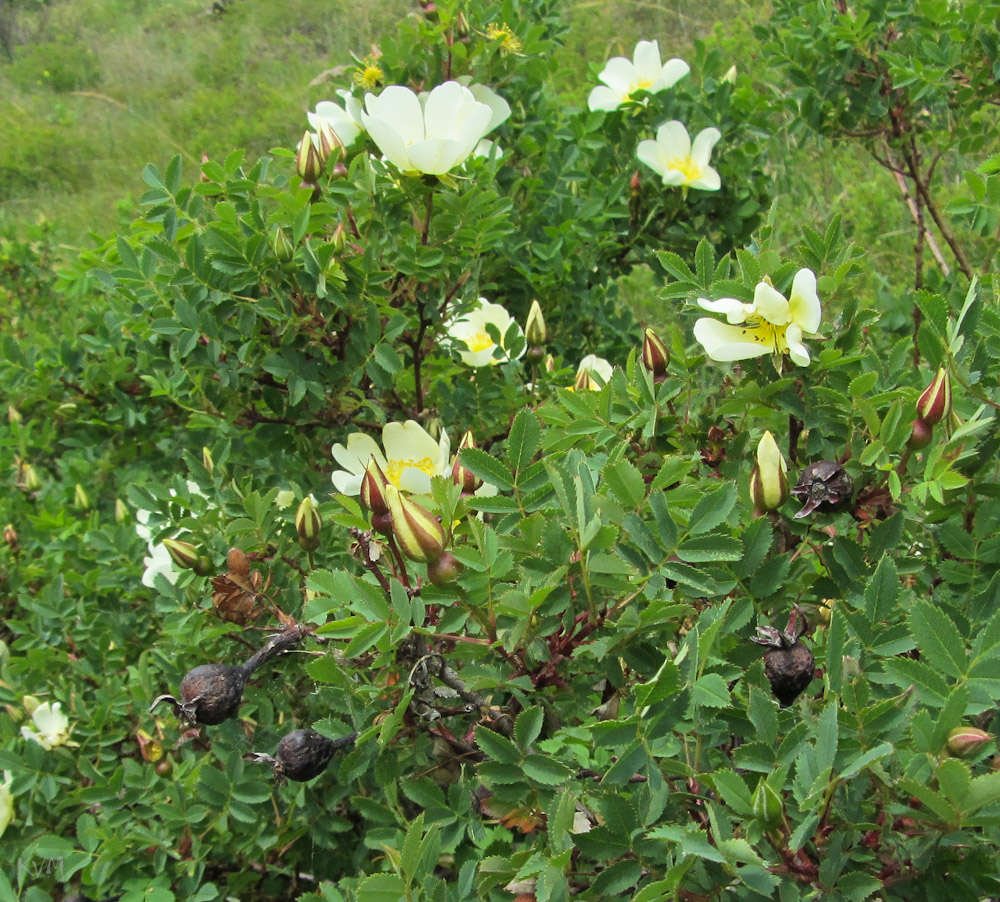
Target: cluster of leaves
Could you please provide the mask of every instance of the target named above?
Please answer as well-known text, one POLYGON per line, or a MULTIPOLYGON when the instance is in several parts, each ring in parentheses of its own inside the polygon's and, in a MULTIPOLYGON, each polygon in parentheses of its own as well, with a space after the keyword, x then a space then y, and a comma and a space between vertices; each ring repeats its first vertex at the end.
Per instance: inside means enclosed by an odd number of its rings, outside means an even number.
POLYGON ((288 150, 249 164, 239 151, 186 180, 179 159, 146 169, 145 215, 60 277, 63 318, 47 319, 46 235, 0 243, 0 288, 18 293, 16 329, 4 337, 0 384, 12 407, 0 431, 0 463, 13 474, 2 512, 0 693, 0 768, 14 818, 5 826, 0 898, 48 901, 67 887, 93 898, 391 900, 742 899, 977 899, 996 894, 1000 775, 991 768, 1000 650, 997 466, 1000 334, 993 279, 953 277, 942 293, 916 292, 917 317, 893 324, 851 287, 866 262, 836 219, 789 252, 778 249, 766 207, 764 117, 757 91, 722 78, 724 54, 700 49, 690 84, 611 115, 582 110, 584 96, 550 89, 562 26, 550 2, 444 3, 405 21, 377 59, 387 81, 423 87, 466 74, 508 98, 514 113, 497 135, 504 157, 473 160, 443 180, 404 177, 360 148, 314 192, 297 186, 288 150), (457 461, 497 494, 467 495, 441 475, 423 502, 440 516, 461 573, 442 587, 373 532, 369 514, 351 497, 330 495, 328 444, 408 417, 480 440, 457 461), (817 272, 825 319, 810 367, 788 372, 780 358, 715 365, 690 338, 695 297, 751 299, 763 279, 785 294, 800 266, 817 272), (310 639, 248 686, 238 718, 191 733, 149 702, 199 663, 245 658, 241 647, 292 619, 309 627, 310 639), (555 371, 510 362, 469 373, 440 342, 449 314, 483 293, 522 318, 532 297, 543 301, 555 371), (810 462, 838 460, 857 491, 840 511, 792 519, 793 505, 756 517, 747 482, 753 449, 765 429, 780 437, 795 480, 810 462), (721 128, 719 194, 683 199, 644 174, 632 189, 635 143, 668 117, 721 128), (755 626, 783 626, 797 608, 817 667, 802 698, 779 707, 752 635, 755 626), (358 740, 312 783, 280 786, 247 752, 270 752, 293 725, 358 740), (661 379, 639 363, 640 332, 616 301, 617 281, 639 263, 655 272, 671 358, 661 379), (220 572, 213 581, 188 569, 139 589, 143 546, 124 498, 147 513, 154 541, 181 531, 220 572), (916 399, 938 366, 952 373, 955 413, 921 452, 908 448, 916 399), (62 702, 76 746, 47 750, 20 735, 26 693, 62 702), (241 587, 251 613, 237 624, 217 605, 228 548, 241 548, 262 577, 241 587), (286 493, 320 498, 321 545, 304 551, 286 493), (573 392, 569 368, 589 349, 618 364, 606 385, 573 392), (993 731, 973 747, 947 750, 955 727, 993 731))

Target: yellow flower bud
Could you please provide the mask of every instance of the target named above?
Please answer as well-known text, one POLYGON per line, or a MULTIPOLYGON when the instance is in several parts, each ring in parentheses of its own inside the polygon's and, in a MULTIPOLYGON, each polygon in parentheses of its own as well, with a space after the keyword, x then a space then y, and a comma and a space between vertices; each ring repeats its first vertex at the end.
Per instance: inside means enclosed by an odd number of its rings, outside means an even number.
POLYGON ((757 450, 757 461, 750 475, 750 493, 756 509, 760 512, 776 510, 786 501, 789 495, 789 487, 787 475, 787 465, 772 435, 768 430, 760 440, 757 450))
POLYGON ((316 183, 323 172, 324 165, 315 136, 312 132, 305 131, 296 156, 296 170, 305 183, 316 183))
POLYGON ((934 426, 950 415, 952 407, 952 397, 950 377, 948 370, 942 367, 938 369, 934 379, 921 395, 917 403, 917 415, 927 426, 934 426))
POLYGON ((642 363, 653 375, 655 380, 660 381, 665 378, 670 357, 669 350, 660 338, 652 329, 646 328, 644 332, 642 351, 642 363))
POLYGON ((462 487, 462 492, 466 494, 472 494, 482 485, 482 481, 459 463, 459 455, 462 449, 476 447, 471 430, 466 432, 460 443, 453 463, 452 472, 453 483, 462 487))
POLYGON ((541 307, 537 300, 533 300, 529 310, 524 331, 526 343, 530 347, 543 347, 547 341, 547 330, 541 307))
POLYGON ((322 525, 322 519, 314 504, 312 496, 306 496, 300 504, 295 516, 295 524, 300 546, 308 552, 314 551, 319 547, 320 541, 319 535, 322 525))

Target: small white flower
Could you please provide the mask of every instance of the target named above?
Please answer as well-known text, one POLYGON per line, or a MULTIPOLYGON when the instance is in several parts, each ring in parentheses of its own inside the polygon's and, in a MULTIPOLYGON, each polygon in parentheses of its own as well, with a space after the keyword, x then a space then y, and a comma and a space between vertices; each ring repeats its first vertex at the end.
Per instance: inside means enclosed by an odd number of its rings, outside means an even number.
POLYGON ((603 84, 594 88, 587 99, 590 110, 614 110, 632 100, 632 95, 638 91, 657 93, 670 87, 691 71, 689 65, 676 57, 661 65, 658 41, 638 41, 631 61, 624 57, 615 57, 609 60, 598 78, 603 84))
POLYGON ((327 122, 343 143, 345 147, 351 145, 363 130, 361 119, 361 103, 349 91, 342 89, 336 92, 344 103, 343 107, 332 101, 322 101, 317 103, 315 112, 308 112, 307 117, 310 125, 314 130, 318 130, 322 122, 327 122))
POLYGON ((0 836, 1 838, 8 825, 12 822, 14 813, 14 801, 11 789, 13 779, 10 773, 5 770, 3 782, 0 785, 0 836))
POLYGON ((451 476, 450 441, 443 430, 439 441, 435 441, 417 421, 409 420, 404 423, 388 423, 382 428, 382 448, 366 433, 352 433, 348 437, 346 445, 335 444, 332 450, 333 458, 345 469, 332 472, 332 480, 337 491, 349 495, 358 495, 365 472, 373 456, 389 482, 399 489, 414 494, 429 495, 431 476, 451 476))
POLYGON ((61 711, 61 703, 45 702, 37 706, 32 714, 33 728, 24 725, 21 729, 24 738, 35 741, 45 749, 50 750, 64 744, 68 739, 70 731, 68 718, 61 711))
MULTIPOLYGON (((389 86, 378 95, 367 94, 360 119, 375 143, 390 162, 403 173, 443 174, 461 163, 473 152, 481 138, 505 117, 500 107, 477 99, 473 90, 455 81, 449 81, 420 96, 404 86, 389 86)), ((474 86, 489 92, 490 97, 481 91, 482 97, 504 101, 484 86, 474 86)))
MULTIPOLYGON (((485 298, 480 297, 475 308, 459 317, 448 322, 445 327, 450 344, 455 344, 462 360, 467 366, 479 367, 506 362, 510 359, 504 344, 504 339, 509 328, 514 324, 518 335, 523 338, 523 332, 510 315, 502 305, 488 302, 485 298), (486 329, 490 324, 496 327, 500 337, 499 346, 486 329), (498 346, 504 353, 499 357, 494 354, 498 346)), ((518 358, 524 354, 525 348, 522 344, 518 358)))
POLYGON ((798 366, 807 366, 811 356, 803 341, 804 335, 817 332, 821 319, 821 306, 818 298, 816 277, 810 269, 803 268, 795 275, 788 300, 767 282, 760 282, 756 287, 752 305, 732 298, 724 298, 714 301, 698 298, 698 303, 703 309, 726 315, 727 324, 711 318, 701 318, 694 325, 694 336, 701 343, 709 357, 720 362, 742 360, 769 354, 788 354, 798 366))
POLYGON ((722 136, 717 128, 707 128, 701 131, 692 142, 685 126, 680 121, 672 120, 659 127, 655 140, 647 139, 640 142, 637 149, 637 158, 660 175, 665 186, 685 186, 702 190, 719 190, 721 183, 719 173, 708 164, 712 149, 722 136))
POLYGON ((613 373, 613 366, 605 359, 591 354, 584 357, 578 366, 574 388, 578 390, 599 390, 610 381, 613 373), (594 375, 599 376, 601 381, 594 380, 594 375))

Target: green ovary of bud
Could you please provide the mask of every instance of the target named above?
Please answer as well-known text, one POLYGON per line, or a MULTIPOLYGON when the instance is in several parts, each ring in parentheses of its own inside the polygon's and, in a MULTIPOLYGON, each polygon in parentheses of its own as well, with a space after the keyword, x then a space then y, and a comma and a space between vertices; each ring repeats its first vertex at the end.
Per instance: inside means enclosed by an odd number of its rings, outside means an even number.
POLYGON ((279 227, 272 235, 271 248, 277 260, 282 264, 289 263, 294 257, 294 246, 283 229, 279 227))
POLYGON ((916 406, 918 417, 929 426, 934 426, 950 415, 952 408, 952 397, 950 375, 944 367, 938 369, 934 379, 924 391, 918 400, 916 406))
POLYGON ((436 561, 444 554, 446 537, 444 529, 436 517, 420 505, 401 493, 393 484, 386 485, 385 495, 392 521, 393 535, 403 555, 409 559, 421 563, 430 563, 436 561))

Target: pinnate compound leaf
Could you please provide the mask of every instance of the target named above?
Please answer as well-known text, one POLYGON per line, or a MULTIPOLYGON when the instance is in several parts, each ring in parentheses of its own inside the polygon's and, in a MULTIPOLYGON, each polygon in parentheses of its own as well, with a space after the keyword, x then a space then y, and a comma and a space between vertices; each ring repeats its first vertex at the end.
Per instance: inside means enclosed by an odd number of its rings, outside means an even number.
POLYGON ((957 679, 963 677, 967 668, 967 657, 965 643, 954 623, 941 609, 922 599, 917 599, 911 606, 908 621, 910 631, 924 660, 944 674, 957 679))

